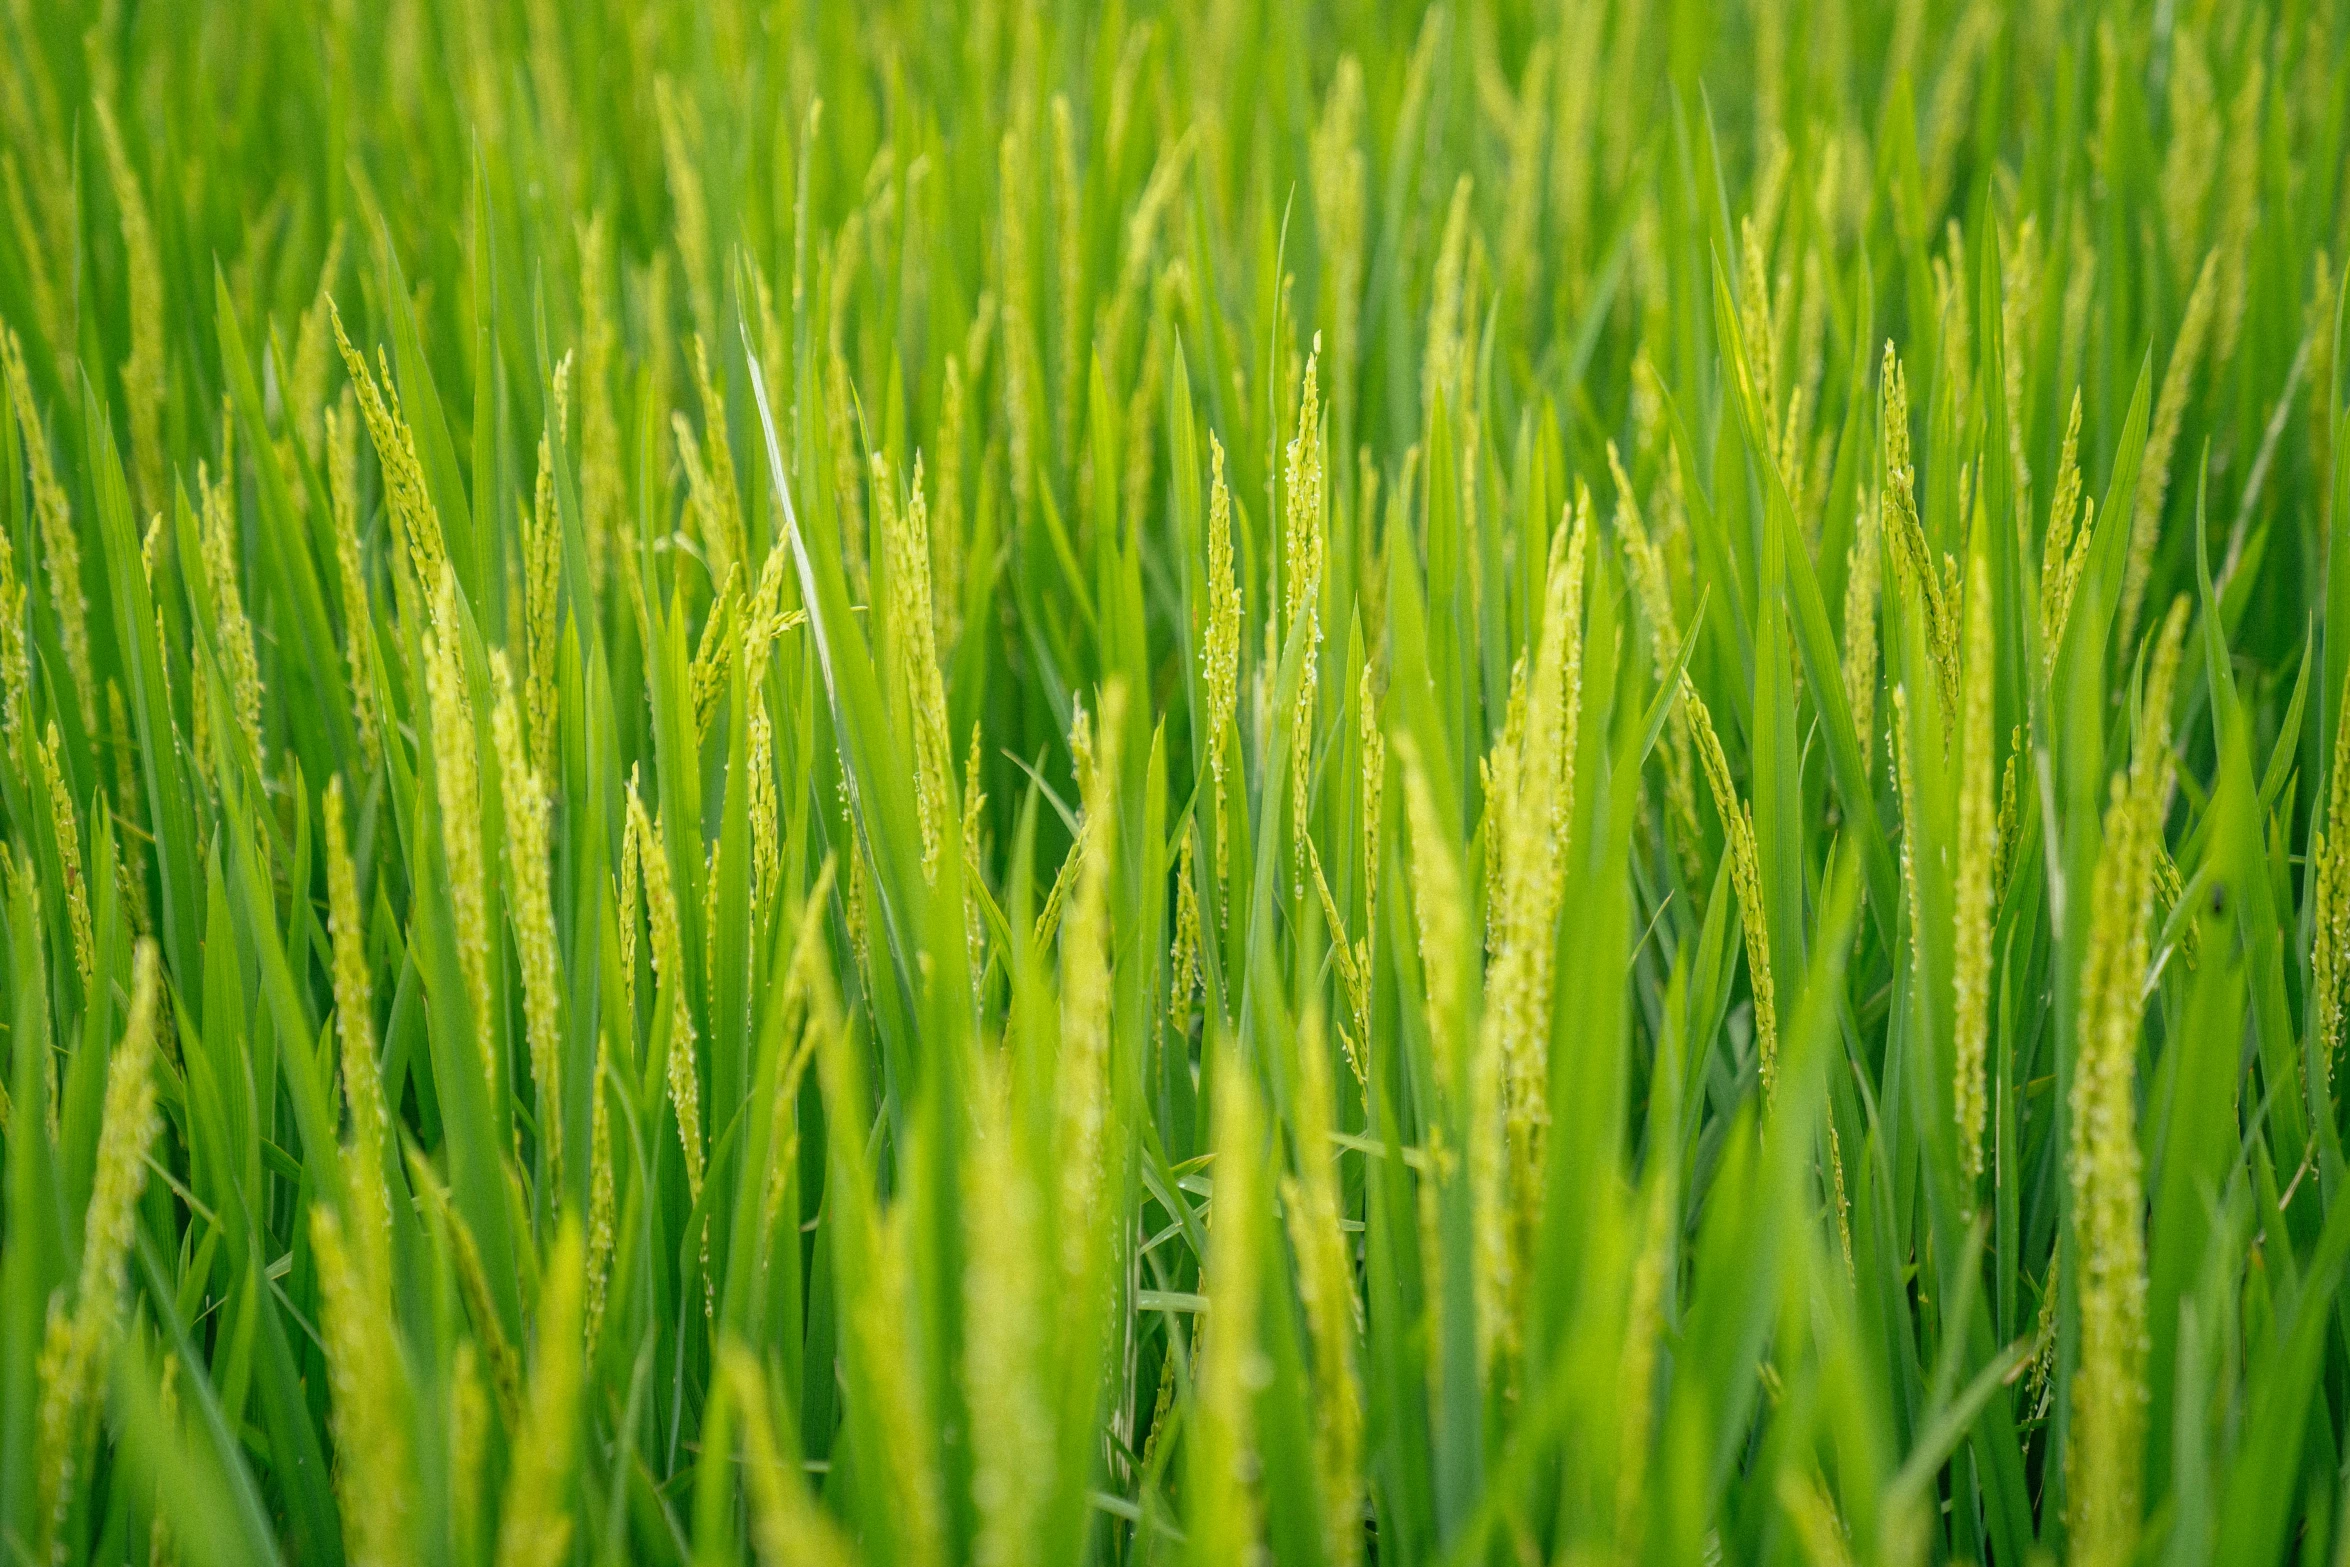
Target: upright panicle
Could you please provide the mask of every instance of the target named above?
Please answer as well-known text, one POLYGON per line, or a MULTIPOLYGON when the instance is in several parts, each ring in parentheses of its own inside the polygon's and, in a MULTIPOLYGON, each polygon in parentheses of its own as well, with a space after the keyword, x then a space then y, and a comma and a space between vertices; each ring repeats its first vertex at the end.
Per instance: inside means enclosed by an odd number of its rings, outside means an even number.
POLYGON ((1294 1173, 1280 1182, 1283 1209, 1298 1268, 1298 1287, 1308 1330, 1319 1421, 1316 1436, 1316 1477, 1320 1486, 1324 1560, 1337 1565, 1361 1559, 1362 1483, 1359 1470, 1364 1441, 1362 1401, 1355 1363, 1362 1315, 1346 1245, 1335 1148, 1336 1108, 1330 1050, 1316 1014, 1309 1014, 1295 1034, 1294 1173))
MULTIPOLYGON (((2313 822, 2311 835, 2312 907, 2310 990, 2316 1058, 2330 1070, 2342 1041, 2346 985, 2350 985, 2350 723, 2337 720, 2335 743, 2326 773, 2327 787, 2322 827, 2313 822)), ((2350 700, 2350 683, 2346 683, 2344 700, 2350 700)))
POLYGON ((5 529, 0 529, 0 738, 5 738, 7 752, 18 755, 18 742, 30 720, 33 704, 32 663, 25 628, 27 587, 17 568, 15 550, 5 529))
POLYGON ((632 785, 628 793, 627 809, 636 850, 633 860, 641 876, 651 938, 654 967, 661 991, 669 1000, 669 1047, 666 1065, 666 1081, 677 1122, 689 1189, 696 1201, 700 1198, 706 1157, 701 1133, 701 1097, 694 1025, 685 970, 685 952, 680 918, 661 826, 650 817, 632 785))
POLYGON ((582 1239, 575 1220, 562 1228, 544 1265, 531 1375, 523 1417, 510 1457, 496 1546, 499 1567, 559 1567, 571 1559, 570 1542, 576 1524, 569 1503, 584 1419, 580 1404, 584 1374, 582 1341, 583 1279, 582 1239))
POLYGON ((747 561, 748 545, 731 452, 725 431, 726 405, 712 379, 706 346, 697 332, 692 341, 691 361, 704 419, 704 435, 698 440, 683 412, 671 414, 679 460, 687 476, 696 536, 705 562, 714 579, 723 579, 747 561))
POLYGON ((360 1239, 362 1263, 388 1280, 391 1197, 384 1169, 393 1126, 376 1052, 371 973, 354 861, 350 850, 342 779, 330 781, 322 805, 328 892, 328 922, 332 951, 331 975, 342 1086, 351 1125, 352 1142, 344 1157, 351 1223, 360 1239))
POLYGON ((1248 1560, 1258 1548, 1265 1500, 1253 1481, 1262 1472, 1252 1391, 1261 1378, 1260 1297, 1264 1243, 1263 1122, 1258 1091, 1232 1052, 1217 1057, 1232 1067, 1215 1084, 1215 1168, 1221 1180, 1203 1273, 1209 1303, 1191 1440, 1186 1443, 1193 1559, 1202 1564, 1248 1560))
POLYGON ((1954 1102, 1959 1132, 1962 1219, 1972 1220, 1974 1195, 1982 1179, 1988 1102, 1989 997, 1995 865, 1999 858, 2000 827, 1994 806, 1992 697, 1995 678, 1990 577, 1983 557, 1974 555, 1966 592, 1963 707, 1959 715, 1957 853, 1953 949, 1953 996, 1954 1102))
MULTIPOLYGON (((1660 682, 1670 678, 1679 642, 1669 568, 1660 546, 1650 533, 1631 480, 1612 441, 1608 445, 1608 462, 1618 501, 1617 534, 1627 562, 1627 574, 1650 633, 1651 667, 1660 682)), ((1695 843, 1699 832, 1694 783, 1690 716, 1677 702, 1668 720, 1668 739, 1665 753, 1667 805, 1683 852, 1683 873, 1693 882, 1696 878, 1695 843)), ((1846 623, 1849 637, 1854 613, 1848 597, 1846 623)), ((1849 639, 1846 654, 1848 670, 1853 656, 1849 639)))
POLYGON ((103 95, 94 101, 95 119, 119 216, 128 274, 129 356, 120 368, 131 433, 132 467, 138 505, 150 513, 164 506, 166 486, 162 428, 167 399, 162 266, 154 226, 137 173, 133 169, 111 106, 103 95))
POLYGON ((991 1437, 974 1451, 974 1494, 978 1512, 975 1560, 1004 1567, 1021 1560, 1038 1534, 1055 1479, 1059 1435, 1051 1389, 1042 1373, 1052 1286, 1045 1260, 1048 1217, 1031 1166, 1001 1057, 983 1057, 977 1134, 971 1141, 960 1189, 966 1212, 969 1258, 962 1283, 968 1327, 963 1374, 971 1406, 988 1411, 991 1437))
POLYGON ((1410 850, 1410 882, 1421 961, 1425 970, 1431 1051, 1438 1092, 1447 1096, 1458 1092, 1467 1043, 1458 1034, 1467 1012, 1472 943, 1469 902, 1455 842, 1439 808, 1415 742, 1399 734, 1396 744, 1403 777, 1410 850))
POLYGON ((1737 793, 1712 719, 1694 684, 1684 674, 1680 699, 1690 713, 1695 746, 1722 822, 1747 953, 1760 1074, 1766 1099, 1775 1094, 1778 1038, 1775 979, 1771 964, 1771 943, 1761 885, 1758 852, 1750 809, 1737 793))
POLYGON ((402 1567, 417 1560, 414 1533, 416 1508, 409 1421, 412 1415, 391 1304, 390 1279, 353 1248, 334 1209, 320 1205, 311 1210, 310 1238, 317 1260, 322 1299, 321 1322, 331 1404, 331 1426, 339 1459, 335 1475, 348 1560, 356 1567, 402 1567))
POLYGON ((550 799, 541 774, 526 755, 518 700, 504 654, 492 657, 494 687, 493 734, 498 756, 506 831, 504 836, 505 886, 523 987, 528 1062, 539 1095, 537 1125, 546 1154, 549 1191, 559 1195, 564 1189, 564 1096, 561 1077, 563 1018, 560 956, 554 917, 550 859, 550 799))
POLYGON ((1906 377, 1890 341, 1885 350, 1881 396, 1881 450, 1882 460, 1881 533, 1896 568, 1896 581, 1918 602, 1925 625, 1927 647, 1944 713, 1956 713, 1959 708, 1960 660, 1959 595, 1954 566, 1936 562, 1925 534, 1917 502, 1915 470, 1912 466, 1906 377))
POLYGON ((908 715, 915 769, 915 797, 922 840, 922 861, 926 878, 935 881, 940 860, 957 828, 951 740, 947 728, 947 701, 933 609, 931 541, 921 462, 917 456, 905 504, 898 505, 889 463, 877 453, 872 462, 873 484, 882 512, 891 601, 887 608, 911 710, 908 715))
POLYGON ((2134 640, 2144 598, 2149 586, 2171 474, 2173 453, 2211 328, 2219 253, 2215 250, 2205 259, 2188 298, 2166 367, 2141 460, 2133 500, 2118 629, 2125 646, 2134 640))
POLYGON ((1309 842, 1322 606, 1327 539, 1327 497, 1318 381, 1320 334, 1307 360, 1296 428, 1285 454, 1284 610, 1281 634, 1302 636, 1303 656, 1290 731, 1291 796, 1296 863, 1295 896, 1305 895, 1304 862, 1309 842))
POLYGON ((532 505, 522 537, 524 589, 522 710, 530 757, 543 774, 553 777, 559 768, 559 714, 560 604, 563 540, 555 493, 553 453, 567 415, 569 358, 558 366, 552 389, 556 412, 540 438, 532 505))
POLYGON ((2048 524, 2042 548, 2038 607, 2045 676, 2053 677, 2070 608, 2086 564, 2093 531, 2094 502, 2084 500, 2077 452, 2083 402, 2076 388, 2067 422, 2048 524))
POLYGON ((237 565, 242 546, 237 513, 234 453, 225 436, 221 470, 216 482, 209 478, 202 462, 198 466, 198 486, 201 493, 200 533, 205 590, 211 610, 215 650, 232 706, 233 716, 253 763, 262 766, 265 757, 262 724, 264 697, 252 624, 247 616, 237 565))
POLYGON ((1863 494, 1855 508, 1853 540, 1849 551, 1843 615, 1842 673, 1846 698, 1859 739, 1864 771, 1873 761, 1879 674, 1879 613, 1883 551, 1879 509, 1863 494))
POLYGON ((1522 719, 1514 732, 1505 732, 1494 772, 1510 779, 1507 792, 1494 791, 1488 808, 1486 858, 1493 889, 1487 920, 1494 933, 1478 1050, 1494 1072, 1496 1124, 1485 1126, 1483 1106, 1471 1135, 1472 1170, 1489 1162, 1479 1157, 1485 1139, 1493 1139, 1487 1188, 1478 1194, 1487 1231, 1481 1243, 1493 1316, 1489 1331, 1504 1352, 1514 1352, 1520 1301, 1541 1203, 1545 1134, 1550 1117, 1550 1048, 1556 972, 1557 929, 1574 826, 1575 762, 1582 704, 1582 610, 1590 496, 1582 490, 1553 535, 1541 617, 1524 686, 1522 719))
POLYGON ((94 1435, 91 1427, 108 1353, 123 1325, 129 1256, 137 1240, 139 1199, 147 1178, 149 1154, 161 1130, 156 1079, 160 956, 152 942, 141 942, 134 956, 129 1010, 124 1033, 108 1064, 94 1173, 82 1230, 78 1275, 69 1304, 62 1292, 50 1299, 46 1331, 34 1377, 39 1402, 35 1424, 35 1560, 50 1560, 74 1499, 78 1472, 94 1435))
POLYGON ((397 392, 386 364, 381 381, 348 339, 339 312, 329 299, 329 317, 337 345, 358 398, 360 411, 378 455, 386 509, 396 537, 405 544, 417 583, 428 593, 438 592, 447 558, 439 516, 429 490, 412 431, 397 404, 397 392))
POLYGON ((330 513, 335 544, 336 582, 343 625, 354 720, 363 760, 371 772, 382 760, 382 741, 375 686, 375 630, 361 548, 358 446, 360 420, 355 399, 347 387, 340 403, 323 411, 322 429, 330 513))
POLYGON ((731 1342, 720 1351, 720 1377, 736 1402, 741 1431, 744 1483, 749 1501, 750 1527, 763 1567, 854 1567, 860 1557, 840 1526, 813 1493, 809 1482, 788 1462, 778 1437, 764 1374, 749 1350, 731 1342))
POLYGON ((2188 601, 2181 597, 2162 627, 2143 686, 2129 769, 2113 777, 2091 898, 2090 945, 2082 960, 2078 1056, 2072 1080, 2070 1142, 2066 1154, 2079 1262, 2079 1349, 2072 1391, 2073 1432, 2065 1455, 2070 1529, 2077 1561, 2118 1564, 2132 1559, 2141 1528, 2147 1400, 2147 1255, 2144 1222, 2145 1187, 2137 1117, 2137 1068, 2150 940, 2148 905, 2175 761, 2170 742, 2171 703, 2188 616, 2188 601))
POLYGON ((97 957, 88 886, 84 873, 80 819, 65 777, 61 736, 53 720, 36 749, 40 783, 64 881, 63 889, 76 973, 85 988, 93 981, 97 957))
MULTIPOLYGON (((1234 556, 1231 501, 1225 480, 1225 451, 1212 432, 1209 437, 1211 468, 1207 577, 1209 601, 1203 640, 1202 672, 1208 706, 1200 742, 1205 749, 1213 782, 1215 877, 1222 897, 1228 897, 1229 867, 1229 826, 1226 813, 1227 759, 1237 705, 1242 607, 1234 556)), ((1220 897, 1217 922, 1220 928, 1229 913, 1220 897)))
POLYGON ((435 625, 425 634, 425 680, 429 703, 439 831, 460 966, 491 1103, 504 1101, 489 966, 490 938, 488 876, 484 858, 476 724, 460 638, 464 635, 454 573, 444 562, 438 586, 435 625))
POLYGON ((613 287, 606 219, 599 210, 578 232, 581 318, 578 383, 580 399, 580 494, 589 580, 599 597, 605 588, 624 501, 620 429, 611 386, 619 352, 618 331, 609 311, 613 287))
POLYGON ((95 685, 81 559, 81 544, 65 489, 58 476, 38 409, 20 341, 13 330, 0 324, 0 368, 22 442, 40 553, 40 584, 45 587, 57 618, 59 642, 86 733, 96 731, 95 685))
POLYGON ((1124 688, 1115 682, 1103 690, 1097 750, 1081 749, 1077 758, 1084 805, 1072 857, 1079 861, 1074 893, 1060 931, 1060 1036, 1056 1068, 1055 1157, 1061 1171, 1057 1218, 1064 1288, 1079 1291, 1097 1289, 1108 1238, 1103 1203, 1108 1190, 1113 1126, 1112 1053, 1113 999, 1111 907, 1119 837, 1120 742, 1126 725, 1124 688))

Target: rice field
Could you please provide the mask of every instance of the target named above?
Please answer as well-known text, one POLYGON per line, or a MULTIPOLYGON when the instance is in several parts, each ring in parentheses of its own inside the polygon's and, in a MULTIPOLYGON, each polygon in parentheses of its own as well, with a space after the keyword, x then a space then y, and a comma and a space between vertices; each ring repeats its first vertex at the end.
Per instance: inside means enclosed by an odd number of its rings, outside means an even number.
POLYGON ((0 50, 0 1555, 8 1563, 1077 1565, 2350 1562, 2350 1194, 2340 1056, 2350 992, 2350 7, 2337 0, 1611 0, 1203 3, 4 0, 0 50))

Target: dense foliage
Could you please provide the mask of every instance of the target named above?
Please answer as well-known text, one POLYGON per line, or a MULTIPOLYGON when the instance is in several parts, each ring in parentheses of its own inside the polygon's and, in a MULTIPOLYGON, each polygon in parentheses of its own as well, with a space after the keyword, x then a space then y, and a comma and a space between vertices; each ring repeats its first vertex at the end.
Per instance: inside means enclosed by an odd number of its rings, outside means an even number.
POLYGON ((11 1563, 1244 1563, 2339 1561, 2350 1546, 2350 1201, 2338 1059, 2350 982, 2350 474, 2340 265, 2350 249, 2350 10, 2339 2, 1466 0, 1458 7, 1143 4, 11 1, 0 9, 0 1039, 0 1557, 11 1563))

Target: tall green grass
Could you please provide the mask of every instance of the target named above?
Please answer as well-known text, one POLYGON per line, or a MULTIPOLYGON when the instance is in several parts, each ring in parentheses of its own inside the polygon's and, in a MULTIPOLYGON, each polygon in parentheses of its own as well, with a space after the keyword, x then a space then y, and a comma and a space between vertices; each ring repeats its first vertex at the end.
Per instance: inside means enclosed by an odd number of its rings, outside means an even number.
POLYGON ((1198 5, 12 4, 0 9, 0 817, 0 1557, 9 1562, 705 1563, 2332 1562, 2350 1552, 2350 1214, 2336 1077, 2350 973, 2350 411, 2344 404, 2350 17, 2338 0, 2000 5, 1984 0, 1198 5))

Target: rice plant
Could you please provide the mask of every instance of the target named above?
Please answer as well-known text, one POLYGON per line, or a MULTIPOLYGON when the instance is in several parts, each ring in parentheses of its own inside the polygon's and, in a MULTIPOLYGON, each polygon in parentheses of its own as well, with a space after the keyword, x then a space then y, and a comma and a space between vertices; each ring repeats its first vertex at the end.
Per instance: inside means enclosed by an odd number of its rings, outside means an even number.
POLYGON ((10 0, 0 40, 0 1558, 12 1563, 701 1564, 2306 1563, 2350 1561, 2350 1203, 2338 1076, 2350 975, 2350 329, 2350 9, 2339 1, 1619 0, 1051 5, 10 0))

